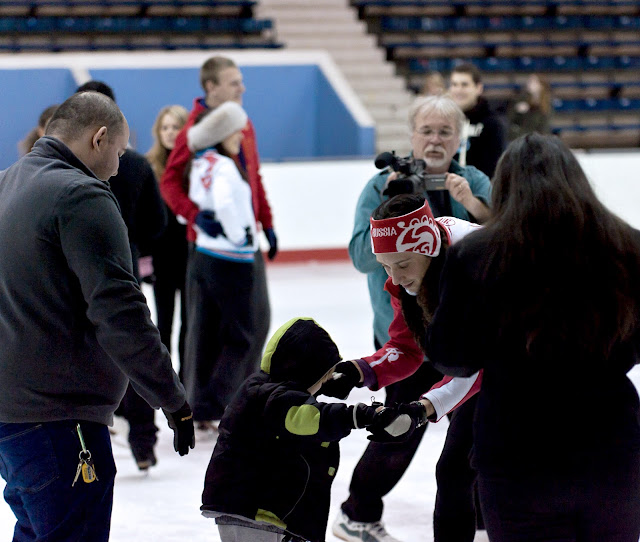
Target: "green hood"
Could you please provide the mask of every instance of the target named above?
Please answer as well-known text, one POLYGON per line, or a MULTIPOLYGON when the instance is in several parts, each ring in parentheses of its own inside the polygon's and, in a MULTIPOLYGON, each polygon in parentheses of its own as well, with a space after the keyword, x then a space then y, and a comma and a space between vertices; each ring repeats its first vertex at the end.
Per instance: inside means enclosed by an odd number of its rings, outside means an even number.
POLYGON ((272 377, 273 381, 293 381, 298 382, 307 388, 313 385, 332 367, 341 360, 337 347, 327 332, 311 318, 296 317, 284 324, 276 331, 267 344, 261 364, 261 369, 272 377))

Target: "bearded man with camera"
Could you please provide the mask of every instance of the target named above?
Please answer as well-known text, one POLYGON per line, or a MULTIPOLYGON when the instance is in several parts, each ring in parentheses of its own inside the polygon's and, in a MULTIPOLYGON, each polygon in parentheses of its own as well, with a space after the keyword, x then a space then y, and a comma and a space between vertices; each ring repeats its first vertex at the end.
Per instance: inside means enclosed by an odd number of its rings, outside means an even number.
MULTIPOLYGON (((354 228, 349 246, 349 253, 356 269, 367 275, 369 292, 374 314, 374 342, 377 350, 389 340, 388 329, 393 317, 390 295, 384 289, 387 274, 372 253, 369 221, 372 211, 388 198, 399 193, 422 193, 429 202, 435 216, 452 216, 480 224, 488 219, 491 185, 488 177, 473 166, 462 166, 452 159, 459 147, 466 115, 451 98, 443 96, 418 97, 409 110, 412 156, 399 158, 393 153, 383 153, 376 158, 376 166, 384 169, 372 178, 363 189, 357 204, 354 228)), ((349 498, 344 502, 332 528, 334 536, 347 541, 401 542, 387 533, 381 521, 383 509, 382 497, 392 490, 410 463, 426 429, 426 425, 414 432, 410 439, 402 443, 370 443, 356 467, 351 480, 349 498)), ((476 400, 472 399, 454 412, 442 455, 437 467, 438 491, 434 516, 434 533, 436 542, 448 540, 472 541, 475 528, 473 489, 475 474, 468 463, 468 452, 472 444, 471 425, 476 400)), ((386 388, 386 404, 413 401, 443 377, 429 363, 425 363, 410 377, 386 388)))

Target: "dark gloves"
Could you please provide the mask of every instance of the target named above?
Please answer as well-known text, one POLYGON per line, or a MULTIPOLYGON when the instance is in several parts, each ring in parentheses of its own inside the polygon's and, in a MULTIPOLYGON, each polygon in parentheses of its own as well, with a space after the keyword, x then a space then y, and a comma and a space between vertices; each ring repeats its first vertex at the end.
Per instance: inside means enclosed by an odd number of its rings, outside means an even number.
POLYGON ((359 429, 369 427, 372 423, 375 417, 377 409, 383 406, 382 403, 377 403, 375 402, 370 406, 363 403, 358 403, 352 407, 353 422, 352 424, 354 429, 359 429))
POLYGON ((318 393, 325 396, 334 397, 342 400, 346 399, 353 388, 359 384, 361 376, 358 369, 352 361, 341 361, 336 366, 331 379, 324 383, 318 393))
POLYGON ((409 439, 416 429, 426 424, 427 420, 427 414, 424 405, 419 401, 415 401, 407 404, 398 404, 392 407, 386 407, 382 411, 378 412, 372 423, 367 428, 372 434, 368 436, 369 440, 377 442, 403 442, 409 439))
POLYGON ((272 261, 275 257, 278 251, 277 238, 273 229, 274 228, 268 228, 264 230, 264 231, 270 247, 268 253, 268 259, 272 261))
POLYGON ((163 411, 168 421, 168 425, 174 432, 174 448, 181 456, 189 454, 189 448, 193 449, 195 445, 195 439, 193 419, 193 415, 189 404, 185 401, 182 407, 175 412, 171 413, 163 409, 163 411))
POLYGON ((195 223, 203 232, 212 237, 216 237, 219 235, 224 235, 224 232, 221 223, 217 220, 214 212, 210 210, 202 210, 196 216, 195 223))

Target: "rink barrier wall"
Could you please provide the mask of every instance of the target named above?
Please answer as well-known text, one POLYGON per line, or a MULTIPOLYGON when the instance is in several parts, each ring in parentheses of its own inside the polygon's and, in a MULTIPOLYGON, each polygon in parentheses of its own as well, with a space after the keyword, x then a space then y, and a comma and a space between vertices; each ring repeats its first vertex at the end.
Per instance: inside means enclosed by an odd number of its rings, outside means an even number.
POLYGON ((151 128, 159 110, 167 104, 180 104, 191 110, 193 98, 203 93, 199 83, 199 68, 205 60, 216 53, 233 59, 242 70, 246 91, 243 104, 255 126, 260 156, 264 162, 345 157, 369 157, 375 153, 374 121, 326 51, 226 51, 89 53, 0 55, 0 105, 4 113, 0 119, 0 169, 4 169, 18 158, 17 144, 36 124, 41 111, 50 105, 64 101, 81 84, 91 79, 103 80, 113 88, 116 98, 130 125, 132 147, 145 154, 152 145, 151 128))
MULTIPOLYGON (((378 171, 373 164, 373 160, 332 161, 264 164, 262 170, 264 184, 274 217, 275 230, 278 236, 280 253, 273 263, 344 260, 348 259, 347 250, 353 227, 353 218, 359 195, 367 182, 378 171)), ((599 197, 607 207, 636 228, 640 229, 640 151, 618 152, 577 153, 578 158, 599 197)), ((263 249, 269 248, 262 237, 263 249)))

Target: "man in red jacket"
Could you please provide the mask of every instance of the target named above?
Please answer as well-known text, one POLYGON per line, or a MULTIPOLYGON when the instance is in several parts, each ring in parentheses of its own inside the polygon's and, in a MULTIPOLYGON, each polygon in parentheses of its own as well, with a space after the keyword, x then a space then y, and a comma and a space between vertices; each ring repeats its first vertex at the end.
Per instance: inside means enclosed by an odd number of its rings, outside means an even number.
MULTIPOLYGON (((200 211, 197 205, 189 199, 184 176, 185 170, 193 156, 187 145, 187 131, 204 112, 215 108, 227 101, 234 101, 241 105, 245 89, 241 72, 231 59, 220 56, 213 56, 204 62, 200 71, 200 83, 206 95, 194 99, 193 108, 186 123, 176 138, 175 146, 168 158, 167 165, 160 184, 161 194, 173 212, 187 221, 187 239, 191 242, 195 240, 194 224, 200 211)), ((240 153, 235 158, 237 164, 246 171, 251 189, 253 208, 256 220, 261 225, 269 244, 268 256, 271 261, 277 254, 277 239, 273 229, 271 209, 267 200, 259 170, 260 166, 254 127, 250 119, 243 131, 244 136, 240 153)), ((256 362, 246 369, 246 375, 250 374, 258 368, 263 347, 270 326, 270 309, 263 258, 259 249, 254 260, 254 287, 253 298, 256 316, 254 328, 255 334, 253 339, 255 356, 250 357, 256 362)), ((196 300, 188 300, 189 304, 199 302, 196 300)))

